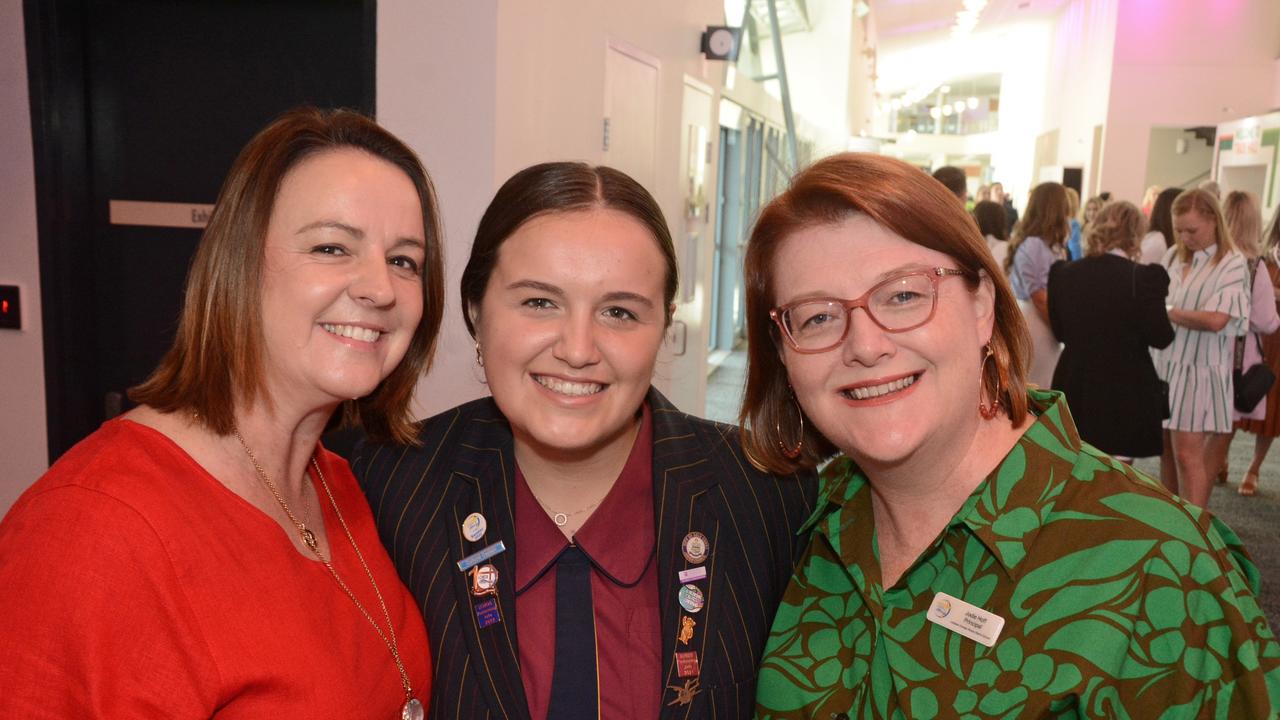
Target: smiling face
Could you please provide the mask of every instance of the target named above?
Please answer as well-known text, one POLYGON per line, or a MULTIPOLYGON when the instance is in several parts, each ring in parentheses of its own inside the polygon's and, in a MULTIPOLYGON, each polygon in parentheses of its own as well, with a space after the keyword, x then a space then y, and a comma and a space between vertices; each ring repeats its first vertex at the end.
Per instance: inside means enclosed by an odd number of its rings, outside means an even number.
POLYGON ((371 393, 402 359, 423 313, 422 267, 425 235, 418 193, 408 176, 389 162, 355 149, 328 150, 303 160, 284 177, 276 198, 265 239, 262 287, 265 386, 274 403, 306 411, 371 393))
MULTIPOLYGON (((962 277, 939 281, 936 311, 929 322, 906 332, 890 333, 877 326, 861 308, 852 312, 845 342, 828 352, 800 355, 784 343, 781 352, 793 390, 808 419, 837 447, 862 464, 893 464, 936 446, 967 442, 979 420, 981 348, 992 337, 994 292, 986 280, 973 292, 962 277)), ((888 278, 913 271, 957 267, 952 257, 903 239, 863 215, 854 215, 839 223, 811 227, 795 233, 783 241, 773 262, 776 304, 782 305, 809 298, 857 298, 888 278)))
POLYGON ((609 208, 538 215, 519 227, 502 245, 475 319, 486 379, 495 401, 510 423, 517 443, 545 457, 580 458, 602 453, 628 453, 635 434, 637 413, 648 389, 665 329, 664 292, 666 266, 655 240, 645 226, 626 214, 609 208))
POLYGON ((1217 242, 1216 231, 1216 226, 1213 218, 1207 217, 1198 211, 1193 209, 1173 217, 1173 222, 1175 236, 1187 249, 1193 252, 1205 249, 1217 242))

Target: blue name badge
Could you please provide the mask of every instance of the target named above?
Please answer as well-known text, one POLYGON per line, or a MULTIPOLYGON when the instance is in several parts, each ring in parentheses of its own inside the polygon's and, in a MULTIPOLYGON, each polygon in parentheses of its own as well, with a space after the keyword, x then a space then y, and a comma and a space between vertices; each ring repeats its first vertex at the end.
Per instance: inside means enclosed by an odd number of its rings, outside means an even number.
POLYGON ((482 629, 501 622, 501 618, 497 603, 495 599, 490 599, 474 605, 479 627, 482 629))
POLYGON ((469 570, 473 567, 505 551, 505 546, 502 541, 498 541, 468 556, 457 562, 458 569, 464 572, 469 570))

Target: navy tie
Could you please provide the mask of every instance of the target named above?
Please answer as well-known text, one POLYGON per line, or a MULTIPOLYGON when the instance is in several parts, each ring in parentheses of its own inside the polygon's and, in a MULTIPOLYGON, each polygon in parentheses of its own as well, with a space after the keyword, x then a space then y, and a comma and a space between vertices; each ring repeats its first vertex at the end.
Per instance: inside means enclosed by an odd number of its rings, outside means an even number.
POLYGON ((598 686, 590 560, 576 545, 570 544, 561 553, 556 564, 556 610, 554 667, 548 717, 557 720, 595 720, 598 716, 598 686))

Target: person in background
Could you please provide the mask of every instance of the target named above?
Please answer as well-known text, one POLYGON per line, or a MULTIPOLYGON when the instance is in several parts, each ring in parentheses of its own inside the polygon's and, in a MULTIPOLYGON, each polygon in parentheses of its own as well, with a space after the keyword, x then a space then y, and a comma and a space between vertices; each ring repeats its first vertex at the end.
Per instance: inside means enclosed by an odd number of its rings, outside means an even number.
POLYGON ((1155 201, 1161 190, 1160 185, 1151 185, 1146 190, 1142 199, 1141 210, 1145 217, 1149 218, 1155 201))
POLYGON ((0 527, 0 718, 393 718, 422 720, 431 691, 429 646, 421 615, 379 542, 369 507, 346 463, 318 444, 323 428, 340 418, 386 440, 412 440, 411 400, 416 382, 429 365, 442 316, 444 273, 439 215, 431 183, 414 152, 371 120, 353 112, 304 109, 288 112, 252 138, 230 169, 192 262, 176 339, 154 373, 129 396, 141 405, 111 421, 71 449, 13 505, 0 527))
POLYGON ((1053 389, 1062 391, 1071 404, 1072 416, 1083 440, 1105 452, 1128 462, 1137 457, 1159 456, 1162 451, 1162 421, 1168 405, 1152 362, 1150 348, 1163 348, 1173 341, 1174 332, 1164 306, 1170 279, 1162 266, 1139 265, 1133 261, 1146 222, 1139 210, 1129 202, 1119 201, 1106 205, 1088 226, 1087 256, 1079 261, 1053 264, 1048 283, 1049 315, 1053 332, 1065 345, 1053 376, 1053 389))
POLYGON ((956 167, 947 165, 940 167, 933 172, 932 177, 941 183, 964 204, 968 199, 966 177, 964 171, 956 167))
POLYGON ((759 674, 755 718, 1037 718, 1077 714, 1137 718, 1173 717, 1266 718, 1280 699, 1280 649, 1257 602, 1258 572, 1229 528, 1212 515, 1173 497, 1158 484, 1081 440, 1061 392, 1027 390, 1022 379, 1029 342, 1022 316, 974 225, 946 191, 909 164, 880 155, 847 153, 825 158, 798 174, 786 191, 763 209, 750 238, 744 262, 749 350, 741 432, 750 457, 775 473, 826 465, 808 547, 774 619, 759 674))
MULTIPOLYGON (((1223 212, 1229 234, 1247 261, 1249 269, 1250 307, 1248 333, 1236 339, 1233 353, 1240 355, 1242 370, 1263 362, 1262 337, 1271 335, 1280 329, 1280 315, 1277 311, 1275 289, 1263 257, 1261 243, 1262 225, 1261 210, 1255 197, 1248 192, 1230 191, 1223 202, 1223 212)), ((1211 460, 1222 468, 1217 476, 1218 484, 1226 484, 1229 475, 1228 452, 1235 430, 1244 421, 1264 421, 1267 415, 1267 400, 1265 396, 1250 412, 1241 412, 1233 406, 1234 426, 1230 433, 1212 435, 1210 443, 1211 460)), ((1258 476, 1256 472, 1244 476, 1238 489, 1240 495, 1249 496, 1256 493, 1258 476)))
POLYGON ((1015 229, 1004 266, 1009 277, 1014 295, 1026 319, 1032 340, 1032 350, 1027 378, 1030 382, 1042 388, 1050 387, 1061 347, 1049 324, 1047 287, 1050 267, 1054 262, 1066 259, 1065 243, 1069 233, 1069 201, 1065 187, 1058 183, 1048 182, 1035 186, 1029 198, 1024 217, 1015 229))
POLYGON ((1012 198, 1004 192, 1002 183, 997 182, 991 184, 991 199, 996 202, 1000 203, 1005 210, 1006 214, 1006 231, 1011 234, 1019 219, 1019 214, 1013 203, 1012 198))
POLYGON ((773 475, 753 468, 733 428, 686 415, 650 385, 673 310, 678 280, 673 242, 658 203, 637 181, 614 169, 557 161, 526 168, 504 183, 481 218, 461 283, 461 308, 490 395, 421 421, 416 445, 357 443, 353 465, 370 499, 385 544, 422 608, 437 651, 432 712, 436 718, 748 718, 757 668, 769 624, 807 536, 796 533, 814 508, 815 479, 810 471, 773 475))
MULTIPOLYGON (((1265 400, 1265 417, 1261 420, 1244 418, 1235 426, 1255 435, 1253 459, 1237 492, 1245 496, 1256 494, 1262 465, 1275 438, 1280 435, 1280 381, 1272 386, 1265 400)), ((1280 207, 1274 214, 1266 232, 1261 254, 1274 293, 1280 297, 1280 264, 1280 207)), ((1263 358, 1274 374, 1280 377, 1280 333, 1273 333, 1262 338, 1263 358)))
POLYGON ((1139 262, 1146 264, 1159 264, 1166 252, 1174 244, 1174 234, 1172 224, 1172 206, 1174 201, 1182 191, 1180 188, 1166 188, 1158 194, 1149 216, 1149 230, 1142 240, 1139 262))
POLYGON ((991 186, 984 184, 978 186, 974 196, 975 204, 979 202, 991 200, 991 186))
POLYGON ((979 202, 973 210, 973 216, 979 228, 998 267, 1004 268, 1008 250, 1008 238, 1006 224, 1006 216, 1003 207, 997 203, 988 200, 979 202))
POLYGON ((1077 217, 1080 213, 1080 198, 1078 193, 1074 188, 1066 187, 1068 198, 1070 232, 1067 242, 1068 260, 1077 260, 1083 258, 1082 239, 1082 223, 1077 217))
POLYGON ((1168 315, 1175 328, 1174 343, 1154 353, 1157 373, 1169 386, 1170 417, 1164 421, 1165 434, 1160 477, 1165 486, 1198 507, 1206 507, 1220 466, 1210 452, 1212 436, 1231 432, 1233 425, 1233 365, 1235 337, 1245 333, 1250 315, 1247 262, 1232 240, 1217 200, 1208 191, 1197 189, 1182 192, 1172 205, 1175 245, 1167 251, 1161 262, 1169 275, 1168 315))

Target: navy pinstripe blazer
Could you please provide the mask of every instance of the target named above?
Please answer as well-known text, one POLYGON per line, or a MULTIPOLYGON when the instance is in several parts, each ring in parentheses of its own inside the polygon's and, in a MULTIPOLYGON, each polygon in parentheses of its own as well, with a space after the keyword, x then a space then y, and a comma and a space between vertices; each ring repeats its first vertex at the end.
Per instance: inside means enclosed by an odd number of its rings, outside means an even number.
MULTIPOLYGON (((813 510, 816 481, 811 474, 779 477, 757 471, 744 457, 735 428, 685 415, 652 388, 647 398, 653 416, 653 468, 664 686, 661 718, 748 718, 753 710, 756 672, 773 615, 807 539, 795 533, 813 510), (706 605, 690 648, 699 652, 701 690, 689 704, 673 704, 684 681, 676 676, 675 656, 680 614, 677 572, 689 566, 681 552, 682 539, 691 531, 700 531, 709 539, 708 578, 698 584, 705 590, 706 605)), ((515 578, 514 515, 514 450, 510 426, 489 397, 450 410, 420 423, 421 446, 359 445, 351 463, 369 499, 382 538, 401 575, 423 610, 430 640, 434 675, 429 712, 433 718, 530 718, 519 669, 514 589, 511 582, 499 583, 497 601, 503 622, 480 628, 466 575, 455 565, 458 560, 499 539, 508 549, 492 559, 502 578, 515 578), (488 531, 478 543, 464 540, 459 526, 472 511, 484 514, 488 531)))

